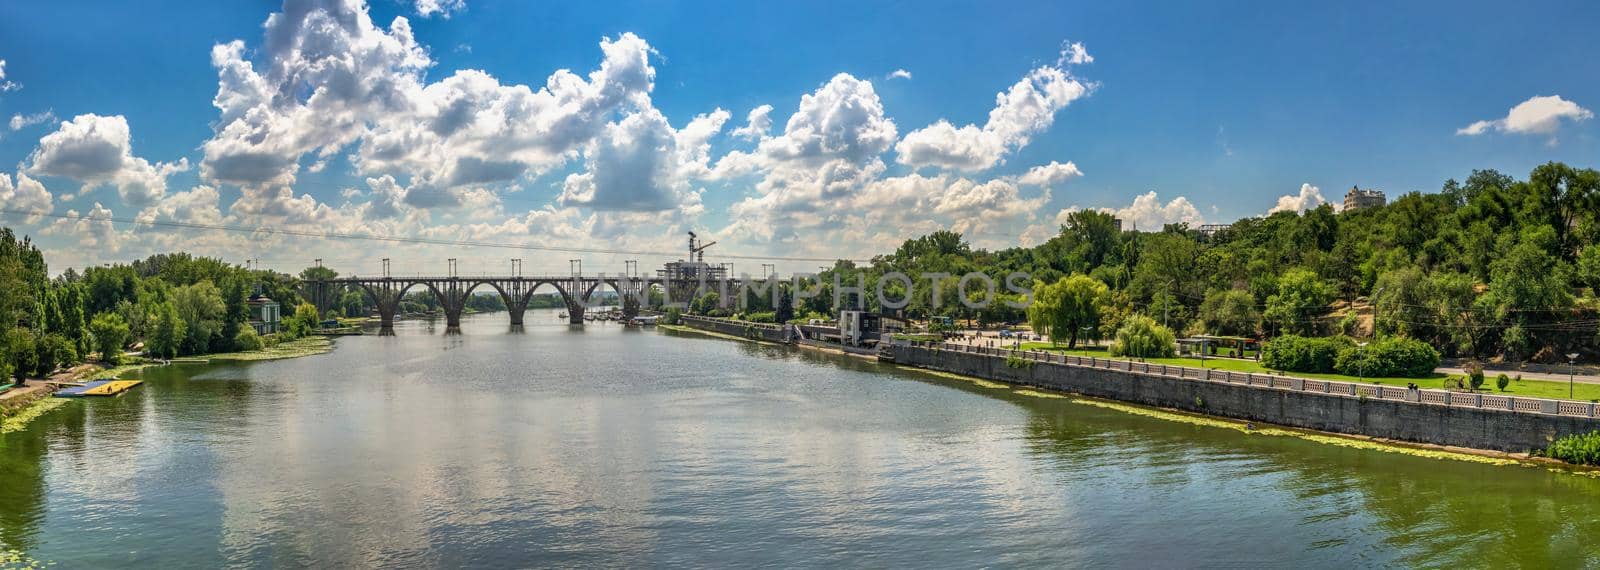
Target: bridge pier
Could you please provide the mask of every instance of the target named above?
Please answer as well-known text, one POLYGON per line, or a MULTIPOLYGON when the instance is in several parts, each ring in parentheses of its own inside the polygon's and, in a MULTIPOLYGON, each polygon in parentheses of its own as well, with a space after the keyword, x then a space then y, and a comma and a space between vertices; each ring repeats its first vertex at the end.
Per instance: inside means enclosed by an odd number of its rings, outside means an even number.
POLYGON ((380 315, 380 321, 379 336, 395 336, 394 325, 395 315, 397 307, 393 306, 386 308, 381 303, 378 308, 380 315))
POLYGON ((568 311, 569 324, 584 324, 584 313, 585 309, 583 305, 579 303, 568 301, 568 311))

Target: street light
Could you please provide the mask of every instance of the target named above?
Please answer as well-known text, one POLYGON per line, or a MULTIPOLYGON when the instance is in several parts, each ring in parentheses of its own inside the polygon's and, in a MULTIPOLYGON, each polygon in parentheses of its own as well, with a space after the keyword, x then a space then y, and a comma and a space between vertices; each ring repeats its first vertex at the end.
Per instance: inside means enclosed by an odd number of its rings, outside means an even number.
POLYGON ((1577 353, 1570 353, 1566 355, 1569 360, 1569 399, 1574 398, 1574 384, 1575 374, 1574 370, 1576 358, 1580 355, 1577 353))
POLYGON ((1364 382, 1364 374, 1366 363, 1364 355, 1364 349, 1370 343, 1366 342, 1358 342, 1358 353, 1360 357, 1358 364, 1358 382, 1364 382))

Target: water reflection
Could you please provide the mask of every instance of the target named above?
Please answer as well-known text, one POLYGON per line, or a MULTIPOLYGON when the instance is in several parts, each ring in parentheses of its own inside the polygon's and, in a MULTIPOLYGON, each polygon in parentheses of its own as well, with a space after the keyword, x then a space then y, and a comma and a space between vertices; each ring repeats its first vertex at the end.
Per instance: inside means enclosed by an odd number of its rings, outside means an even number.
POLYGON ((5 439, 0 498, 0 539, 71 567, 133 565, 506 566, 786 564, 900 566, 935 560, 948 565, 1308 564, 1327 565, 1531 563, 1568 566, 1597 563, 1583 537, 1596 536, 1596 481, 1541 471, 1424 459, 1174 423, 933 377, 861 359, 600 323, 576 327, 534 310, 521 333, 507 330, 502 314, 466 318, 463 335, 444 335, 424 322, 399 322, 397 336, 342 338, 332 354, 278 362, 152 369, 145 386, 120 399, 78 402, 5 439), (100 541, 74 539, 94 529, 100 541))

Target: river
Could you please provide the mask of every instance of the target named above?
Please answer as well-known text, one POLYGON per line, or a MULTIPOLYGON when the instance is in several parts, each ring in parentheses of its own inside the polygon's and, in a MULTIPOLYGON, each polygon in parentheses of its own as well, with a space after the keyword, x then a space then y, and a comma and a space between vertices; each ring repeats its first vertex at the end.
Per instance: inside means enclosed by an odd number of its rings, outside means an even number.
POLYGON ((461 336, 444 336, 442 323, 402 322, 395 337, 342 337, 329 354, 281 361, 219 365, 186 364, 146 370, 144 385, 119 398, 73 402, 0 441, 0 542, 63 567, 751 566, 1284 566, 1452 565, 1595 566, 1600 561, 1600 480, 1536 468, 1423 458, 1175 422, 938 377, 858 359, 681 333, 596 324, 570 329, 550 311, 530 311, 525 331, 509 333, 504 313, 468 317, 461 336))

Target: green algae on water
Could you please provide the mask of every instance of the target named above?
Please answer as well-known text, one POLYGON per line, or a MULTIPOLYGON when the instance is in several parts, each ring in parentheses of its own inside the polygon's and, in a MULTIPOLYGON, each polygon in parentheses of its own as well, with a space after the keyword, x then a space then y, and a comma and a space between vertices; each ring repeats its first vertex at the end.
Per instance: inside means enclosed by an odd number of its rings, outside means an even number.
POLYGON ((1427 449, 1383 443, 1367 440, 1272 427, 1262 428, 1252 428, 1246 423, 1235 421, 1147 408, 1126 404, 1084 399, 1072 399, 1072 402, 1147 417, 1216 428, 1229 429, 1252 435, 1291 437, 1324 444, 1435 459, 1445 459, 1495 465, 1518 465, 1524 463, 1518 460, 1431 449, 1427 449))
POLYGON ((33 420, 51 411, 68 403, 66 399, 46 397, 28 406, 17 413, 6 417, 0 424, 0 433, 11 433, 22 430, 33 420))

